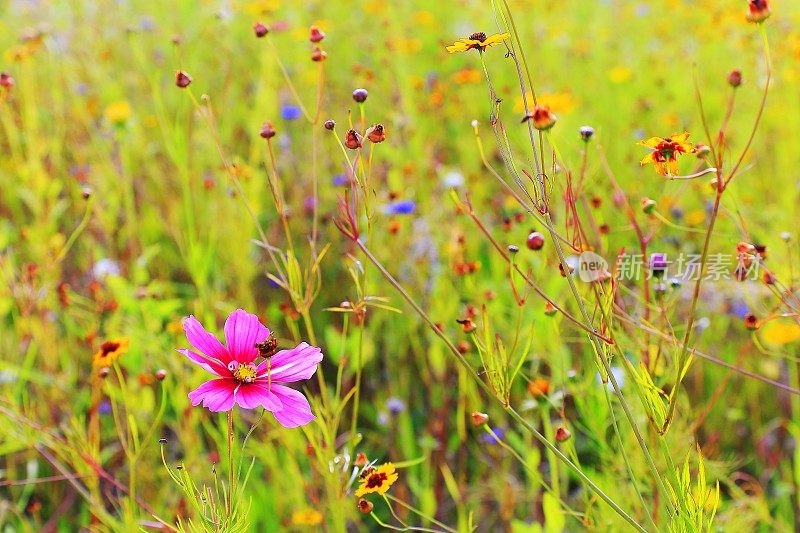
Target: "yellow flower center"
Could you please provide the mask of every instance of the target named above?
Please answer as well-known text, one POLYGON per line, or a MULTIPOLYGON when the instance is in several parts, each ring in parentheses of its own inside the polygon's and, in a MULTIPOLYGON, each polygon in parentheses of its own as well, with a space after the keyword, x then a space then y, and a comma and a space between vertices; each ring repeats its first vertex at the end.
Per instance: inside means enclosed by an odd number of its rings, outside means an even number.
POLYGON ((257 375, 257 370, 254 364, 250 363, 245 364, 238 364, 233 371, 233 377, 238 381, 248 383, 252 383, 255 379, 257 375))

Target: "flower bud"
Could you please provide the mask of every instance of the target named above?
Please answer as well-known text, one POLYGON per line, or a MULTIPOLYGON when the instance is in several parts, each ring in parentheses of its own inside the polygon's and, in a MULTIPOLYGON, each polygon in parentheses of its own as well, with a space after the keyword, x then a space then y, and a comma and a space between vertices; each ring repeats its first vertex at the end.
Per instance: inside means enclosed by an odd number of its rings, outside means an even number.
POLYGON ((554 126, 557 119, 556 115, 550 112, 549 108, 540 105, 536 105, 531 113, 530 111, 522 120, 523 123, 532 120, 535 128, 541 131, 548 130, 554 126))
POLYGON ((556 431, 555 437, 558 442, 563 442, 567 440, 571 437, 571 433, 565 426, 559 426, 556 431))
POLYGON ((322 41, 327 35, 316 26, 312 25, 310 28, 310 33, 309 40, 313 43, 318 43, 322 41))
POLYGON ((352 94, 353 100, 359 103, 362 103, 366 101, 368 96, 368 90, 361 88, 356 88, 352 94))
POLYGON ((358 467, 362 467, 366 465, 368 463, 368 459, 365 453, 361 452, 359 452, 356 457, 355 462, 354 460, 354 465, 358 467))
POLYGON ((466 341, 463 340, 458 343, 457 348, 458 352, 462 354, 463 355, 469 353, 470 349, 470 344, 466 341))
POLYGON ((166 377, 168 372, 164 369, 160 369, 156 371, 155 376, 158 381, 163 381, 166 377))
POLYGON ((111 370, 107 367, 103 367, 98 370, 98 377, 102 378, 106 378, 109 374, 111 370))
POLYGON ((591 139, 594 134, 594 129, 590 126, 581 126, 579 129, 579 133, 583 142, 587 142, 591 139))
POLYGON ((159 441, 160 445, 161 443, 162 445, 167 443, 167 439, 165 438, 160 438, 159 441))
POLYGON ((749 0, 748 7, 749 8, 746 17, 749 22, 758 23, 762 22, 771 16, 771 11, 769 5, 769 0, 749 0))
POLYGON ((318 46, 315 46, 312 52, 311 57, 312 61, 317 62, 321 62, 327 60, 327 53, 318 46))
POLYGON ((273 125, 270 121, 265 121, 259 133, 260 136, 265 139, 270 139, 276 135, 276 131, 273 125))
POLYGON ((473 411, 471 415, 472 422, 474 426, 478 426, 482 425, 487 422, 489 418, 488 414, 476 411, 473 411))
POLYGON ((351 129, 346 133, 345 142, 345 146, 353 151, 362 147, 362 137, 355 130, 351 129))
POLYGON ((176 71, 175 80, 176 85, 180 88, 185 88, 189 86, 192 82, 192 78, 189 74, 181 70, 176 71))
POLYGON ((255 34, 257 38, 262 38, 266 36, 269 32, 269 27, 264 24, 260 22, 255 22, 253 25, 253 29, 255 34))
POLYGON ((545 242, 544 237, 541 233, 533 231, 529 234, 526 242, 527 246, 530 250, 538 251, 542 248, 545 242))
POLYGON ((742 72, 737 69, 731 71, 728 75, 727 79, 728 83, 731 87, 735 88, 739 87, 742 83, 742 72))
POLYGON ((473 321, 469 317, 464 319, 458 319, 455 321, 461 325, 464 333, 470 333, 474 331, 477 327, 473 321))
POLYGON ((83 187, 81 191, 81 195, 84 200, 88 200, 91 197, 92 193, 92 189, 89 187, 83 187))
POLYGON ((336 124, 334 120, 330 119, 329 119, 324 122, 324 128, 327 130, 331 131, 334 129, 336 124))
POLYGON ((357 505, 360 512, 364 514, 368 514, 372 512, 373 508, 373 504, 369 501, 364 498, 360 498, 357 505))
POLYGON ((668 264, 667 258, 666 254, 662 253, 653 253, 650 257, 649 265, 654 277, 661 278, 664 274, 667 268, 668 264))
POLYGON ((378 143, 383 142, 386 138, 386 133, 384 128, 382 124, 376 124, 370 128, 366 132, 367 138, 373 143, 378 143))
POLYGON ((15 82, 14 78, 10 74, 6 72, 2 72, 0 75, 0 87, 10 90, 14 86, 15 82))
POLYGON ((515 245, 508 245, 508 247, 507 248, 509 253, 514 254, 518 253, 519 251, 519 247, 515 245))
POLYGON ((546 302, 544 308, 544 314, 551 317, 555 315, 557 311, 556 307, 550 302, 546 302))
POLYGON ((529 382, 527 386, 529 392, 534 398, 538 398, 544 396, 548 393, 550 388, 550 384, 548 380, 543 378, 538 378, 533 381, 529 382))
POLYGON ((641 205, 642 209, 645 214, 652 214, 656 208, 657 202, 647 197, 646 197, 641 200, 641 205))
POLYGON ((753 331, 758 329, 760 325, 757 317, 752 313, 748 313, 744 318, 745 327, 749 330, 753 331))

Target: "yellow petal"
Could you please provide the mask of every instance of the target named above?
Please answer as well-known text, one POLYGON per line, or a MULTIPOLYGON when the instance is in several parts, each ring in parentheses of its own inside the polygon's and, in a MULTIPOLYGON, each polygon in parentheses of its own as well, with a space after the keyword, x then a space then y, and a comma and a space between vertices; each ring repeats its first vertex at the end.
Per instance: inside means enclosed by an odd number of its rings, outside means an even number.
POLYGON ((640 141, 636 144, 643 146, 651 148, 655 148, 665 140, 660 137, 652 137, 646 140, 640 141))
POLYGON ((670 138, 675 142, 681 144, 681 143, 685 143, 690 135, 688 132, 686 132, 679 134, 675 133, 674 132, 670 138))
POLYGON ((446 48, 449 53, 462 52, 468 50, 468 48, 466 44, 462 42, 457 42, 452 45, 446 47, 446 48))
POLYGON ((772 322, 769 326, 764 328, 762 334, 765 342, 772 345, 783 345, 800 340, 800 325, 790 322, 781 320, 772 322))
POLYGON ((651 152, 644 156, 640 162, 641 165, 645 165, 651 163, 655 163, 654 152, 651 152))
POLYGON ((495 34, 489 37, 482 42, 483 46, 490 46, 501 42, 509 38, 510 34, 507 32, 500 34, 495 34))

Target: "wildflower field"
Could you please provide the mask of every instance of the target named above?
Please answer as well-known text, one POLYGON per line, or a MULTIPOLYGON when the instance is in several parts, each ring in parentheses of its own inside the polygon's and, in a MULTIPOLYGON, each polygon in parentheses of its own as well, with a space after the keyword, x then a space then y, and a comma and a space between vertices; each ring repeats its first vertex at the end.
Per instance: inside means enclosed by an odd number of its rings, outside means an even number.
POLYGON ((74 0, 6 0, 0 11, 0 532, 258 531, 615 532, 800 531, 800 14, 796 0, 361 0, 74 0))

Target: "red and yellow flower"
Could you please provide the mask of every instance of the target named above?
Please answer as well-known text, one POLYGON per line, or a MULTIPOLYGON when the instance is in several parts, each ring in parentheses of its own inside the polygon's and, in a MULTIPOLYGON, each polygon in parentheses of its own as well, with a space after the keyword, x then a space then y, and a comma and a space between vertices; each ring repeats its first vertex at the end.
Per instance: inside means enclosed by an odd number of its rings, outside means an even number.
POLYGON ((646 140, 637 143, 653 150, 640 161, 642 165, 653 163, 657 172, 662 175, 674 175, 678 173, 678 168, 677 159, 679 154, 686 154, 696 152, 694 146, 688 142, 689 133, 685 132, 680 134, 674 133, 672 136, 664 138, 660 137, 652 137, 646 140))
POLYGON ((359 488, 355 492, 355 497, 360 497, 366 494, 371 493, 385 494, 388 490, 397 480, 399 476, 396 472, 395 466, 391 463, 386 463, 376 468, 368 469, 362 475, 359 488))

